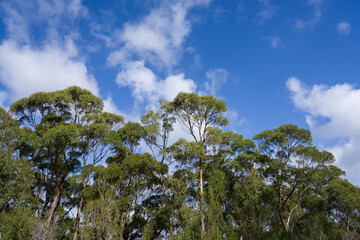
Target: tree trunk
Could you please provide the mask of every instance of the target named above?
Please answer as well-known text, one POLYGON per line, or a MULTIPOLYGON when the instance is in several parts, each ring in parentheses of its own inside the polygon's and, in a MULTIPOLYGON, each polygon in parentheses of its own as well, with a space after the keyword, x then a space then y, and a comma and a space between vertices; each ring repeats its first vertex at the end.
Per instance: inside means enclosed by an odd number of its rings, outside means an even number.
MULTIPOLYGON (((76 240, 77 238, 79 227, 80 220, 82 208, 83 206, 83 201, 84 199, 82 195, 78 204, 78 205, 76 221, 73 237, 73 240, 76 240)), ((88 180, 89 182, 89 175, 88 177, 85 181, 85 178, 82 183, 82 189, 84 189, 87 185, 88 180)))
POLYGON ((77 213, 76 222, 73 236, 73 240, 77 240, 78 230, 79 230, 80 216, 82 210, 83 202, 83 196, 81 196, 80 199, 78 206, 77 213))
POLYGON ((172 239, 173 233, 173 224, 170 216, 169 219, 169 223, 170 237, 169 235, 170 239, 172 239))
POLYGON ((52 202, 48 212, 47 215, 46 224, 49 225, 50 225, 51 221, 52 221, 53 217, 56 207, 58 204, 60 198, 61 192, 61 186, 57 186, 55 190, 54 198, 52 202))
POLYGON ((125 210, 123 213, 122 211, 121 222, 121 231, 120 238, 121 236, 120 240, 123 240, 124 238, 125 222, 126 215, 125 210))
POLYGON ((205 229, 204 212, 204 198, 203 181, 203 164, 201 158, 200 160, 200 172, 199 176, 200 190, 200 213, 201 231, 201 238, 202 240, 205 234, 205 229))
POLYGON ((281 182, 279 186, 278 193, 278 215, 281 223, 285 231, 285 232, 289 232, 289 224, 285 221, 285 217, 283 215, 282 203, 283 195, 283 187, 282 189, 283 183, 281 182))

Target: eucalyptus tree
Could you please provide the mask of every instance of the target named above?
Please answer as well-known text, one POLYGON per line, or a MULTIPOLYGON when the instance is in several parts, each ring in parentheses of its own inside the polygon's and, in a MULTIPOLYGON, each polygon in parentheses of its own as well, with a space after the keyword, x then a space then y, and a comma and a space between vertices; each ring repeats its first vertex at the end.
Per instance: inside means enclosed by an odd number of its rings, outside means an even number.
POLYGON ((206 172, 205 176, 206 180, 206 187, 205 191, 206 207, 207 239, 222 239, 224 235, 232 239, 234 230, 230 226, 234 225, 234 222, 230 222, 231 212, 235 203, 232 203, 234 191, 234 185, 240 180, 236 177, 243 174, 243 169, 235 169, 231 166, 236 162, 243 166, 251 155, 254 154, 255 144, 250 140, 245 138, 240 134, 230 131, 224 131, 219 128, 209 128, 207 133, 208 137, 207 149, 208 151, 208 158, 207 163, 205 166, 206 172), (243 156, 244 157, 240 160, 239 156, 243 156))
MULTIPOLYGON (((147 146, 152 154, 153 158, 158 160, 162 165, 171 164, 171 160, 167 150, 169 146, 170 133, 174 130, 173 125, 176 119, 170 114, 163 109, 165 108, 161 108, 156 111, 151 110, 147 112, 143 117, 142 115, 141 121, 144 126, 144 136, 143 136, 147 146)), ((170 180, 170 176, 165 176, 160 172, 159 178, 160 177, 163 193, 163 200, 162 206, 159 212, 159 216, 167 219, 167 224, 163 223, 162 224, 167 226, 167 229, 169 233, 169 238, 172 239, 174 229, 172 217, 173 213, 173 200, 171 196, 171 192, 169 184, 170 180)))
POLYGON ((19 122, 13 119, 4 109, 0 107, 0 223, 0 236, 4 239, 24 239, 29 238, 35 219, 36 221, 35 213, 32 209, 37 205, 32 191, 33 184, 35 183, 34 174, 30 164, 19 157, 16 148, 22 133, 21 129, 19 127, 19 122))
POLYGON ((107 239, 136 239, 141 237, 145 239, 152 239, 161 235, 164 228, 159 220, 158 210, 161 204, 160 197, 162 190, 160 176, 166 174, 167 170, 167 166, 159 162, 148 153, 140 154, 137 150, 144 135, 144 128, 138 123, 128 122, 113 135, 113 147, 116 153, 108 158, 106 167, 100 166, 95 169, 94 186, 90 186, 85 190, 89 193, 90 199, 87 204, 85 212, 85 222, 81 236, 84 239, 94 238, 107 239))
POLYGON ((286 234, 290 234, 296 225, 306 213, 304 207, 310 197, 317 194, 317 191, 325 186, 334 178, 342 174, 340 170, 333 166, 328 165, 334 162, 334 158, 331 153, 324 151, 320 151, 311 145, 312 139, 310 132, 304 129, 300 129, 293 125, 283 125, 275 129, 264 131, 254 137, 258 144, 259 149, 261 153, 268 157, 268 161, 264 161, 264 175, 266 182, 270 183, 273 188, 274 202, 273 200, 274 209, 282 227, 286 234))
POLYGON ((19 122, 13 119, 4 109, 0 107, 0 180, 0 212, 15 208, 17 204, 24 203, 25 199, 20 195, 31 196, 31 186, 33 182, 33 173, 31 169, 31 165, 19 158, 16 150, 16 146, 21 136, 21 130, 19 127, 19 122))
POLYGON ((227 109, 224 102, 215 98, 212 96, 200 96, 195 93, 179 93, 174 100, 163 105, 166 112, 173 114, 182 127, 192 138, 194 142, 188 142, 183 139, 178 141, 173 147, 180 149, 183 148, 189 157, 186 161, 191 161, 196 169, 198 170, 198 178, 199 182, 198 186, 199 190, 199 201, 200 228, 201 238, 205 237, 206 230, 205 223, 204 202, 205 204, 203 175, 204 173, 204 165, 208 159, 209 156, 207 148, 209 140, 208 130, 211 128, 223 126, 229 123, 223 115, 227 109))
POLYGON ((115 130, 119 129, 124 120, 122 116, 115 114, 104 112, 96 114, 87 114, 82 116, 84 123, 81 127, 80 136, 81 140, 85 143, 82 156, 81 155, 82 169, 82 173, 78 175, 72 180, 76 180, 81 184, 76 184, 81 188, 77 189, 80 195, 77 207, 77 213, 75 226, 74 230, 73 239, 76 240, 77 238, 82 210, 84 201, 84 197, 81 192, 84 190, 91 180, 94 173, 94 167, 102 161, 104 162, 113 152, 113 144, 119 144, 119 141, 114 140, 115 130))
POLYGON ((268 218, 268 212, 263 200, 266 198, 267 186, 259 170, 260 165, 262 160, 262 156, 256 152, 255 144, 250 140, 245 138, 241 135, 230 131, 224 132, 219 129, 213 129, 208 146, 212 155, 207 166, 208 178, 207 184, 208 218, 209 223, 208 232, 213 235, 208 239, 221 239, 225 236, 232 239, 263 239, 264 224, 268 218))
POLYGON ((143 154, 135 153, 120 159, 113 159, 106 167, 102 166, 97 166, 94 184, 87 189, 91 197, 85 208, 85 224, 81 231, 81 239, 138 239, 145 236, 145 229, 147 229, 147 234, 153 237, 161 234, 162 228, 156 228, 152 211, 156 211, 158 207, 157 200, 157 193, 161 192, 160 181, 156 175, 167 170, 148 153, 143 154))
POLYGON ((336 224, 338 229, 348 232, 360 232, 360 189, 350 183, 346 180, 340 178, 336 178, 329 183, 325 190, 326 199, 328 203, 328 207, 327 211, 331 222, 336 224))
POLYGON ((28 97, 19 100, 12 104, 10 109, 27 129, 27 138, 23 140, 20 152, 21 156, 32 161, 39 180, 44 186, 38 185, 35 190, 43 206, 42 213, 46 219, 46 223, 50 224, 54 217, 55 211, 60 202, 62 194, 66 191, 67 182, 70 175, 78 172, 81 168, 80 157, 84 155, 88 150, 88 144, 84 139, 82 125, 86 124, 87 119, 92 115, 100 114, 102 110, 103 106, 102 100, 86 90, 74 86, 63 90, 52 92, 41 92, 35 93, 28 97))

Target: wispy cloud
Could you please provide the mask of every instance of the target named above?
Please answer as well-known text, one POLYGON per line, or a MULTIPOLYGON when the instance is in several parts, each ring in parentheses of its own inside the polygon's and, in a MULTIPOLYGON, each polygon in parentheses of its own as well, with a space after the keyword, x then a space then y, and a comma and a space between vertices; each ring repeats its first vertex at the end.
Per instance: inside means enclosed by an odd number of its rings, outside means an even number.
POLYGON ((309 87, 305 85, 297 77, 290 77, 287 82, 287 86, 292 94, 292 99, 296 107, 301 110, 306 114, 306 120, 314 135, 316 141, 323 145, 326 149, 334 154, 337 160, 337 165, 348 172, 348 178, 360 186, 360 177, 358 173, 360 166, 360 162, 358 157, 360 154, 360 101, 360 90, 349 84, 345 83, 332 86, 316 85, 309 87))
POLYGON ((174 68, 180 60, 185 49, 185 42, 191 31, 192 23, 188 17, 189 11, 195 7, 208 6, 211 0, 198 0, 194 1, 186 0, 178 1, 164 1, 157 7, 151 10, 148 15, 135 22, 131 22, 125 23, 123 27, 117 34, 121 47, 111 52, 107 59, 108 66, 120 66, 122 70, 117 74, 116 81, 119 87, 129 87, 134 99, 134 108, 144 107, 147 109, 154 108, 158 105, 159 99, 171 100, 180 92, 192 92, 196 91, 197 86, 193 80, 185 78, 185 73, 180 73, 172 74, 174 68), (164 77, 160 78, 155 74, 153 68, 162 73, 164 77))
POLYGON ((265 20, 272 18, 273 16, 276 12, 277 8, 273 5, 271 4, 270 0, 258 0, 260 4, 260 10, 257 14, 258 19, 256 20, 260 23, 261 23, 265 20))
POLYGON ((281 41, 280 37, 278 36, 269 36, 264 39, 267 40, 270 44, 271 48, 275 48, 273 49, 280 47, 281 41))
POLYGON ((351 25, 347 22, 343 21, 343 22, 336 23, 338 24, 336 25, 338 33, 342 35, 349 35, 351 31, 351 25))
POLYGON ((78 18, 86 16, 87 12, 87 8, 82 5, 80 0, 59 0, 55 1, 43 0, 26 1, 16 0, 11 1, 7 1, 0 3, 0 6, 4 13, 3 18, 5 25, 7 34, 9 39, 15 40, 20 43, 31 44, 30 32, 36 30, 46 37, 42 41, 56 40, 60 42, 59 36, 64 35, 57 32, 60 30, 67 30, 67 35, 74 30, 72 23, 78 18))
POLYGON ((206 76, 208 80, 208 81, 205 82, 205 89, 207 94, 212 94, 210 95, 216 96, 217 92, 221 87, 224 83, 226 83, 228 76, 228 74, 226 70, 221 68, 214 68, 216 69, 211 69, 206 72, 206 76))
POLYGON ((313 11, 313 15, 311 18, 307 19, 299 19, 295 20, 295 22, 293 26, 295 31, 301 31, 309 28, 310 29, 314 28, 320 21, 322 14, 322 9, 321 7, 323 0, 308 0, 308 5, 312 7, 313 11))
POLYGON ((158 67, 163 66, 170 68, 176 64, 181 57, 184 41, 189 34, 191 29, 191 22, 187 19, 188 11, 195 6, 204 6, 208 5, 210 1, 205 0, 191 1, 182 0, 175 3, 164 2, 159 8, 154 9, 146 16, 136 23, 126 23, 123 29, 119 35, 121 42, 123 46, 119 49, 111 53, 108 59, 108 63, 113 66, 126 62, 130 59, 135 60, 143 60, 158 67))

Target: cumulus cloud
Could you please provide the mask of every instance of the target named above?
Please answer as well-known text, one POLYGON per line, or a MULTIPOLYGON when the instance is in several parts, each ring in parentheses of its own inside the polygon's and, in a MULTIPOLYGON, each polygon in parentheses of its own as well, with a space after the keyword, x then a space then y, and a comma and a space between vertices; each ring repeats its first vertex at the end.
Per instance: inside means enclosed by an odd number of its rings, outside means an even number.
POLYGON ((180 92, 194 92, 196 89, 196 85, 194 81, 190 79, 185 79, 184 74, 171 75, 162 80, 157 77, 152 70, 146 67, 144 61, 133 61, 135 62, 130 62, 125 65, 123 71, 119 72, 116 78, 117 84, 122 87, 130 87, 136 104, 142 103, 146 100, 148 107, 154 107, 160 99, 165 100, 171 100, 180 92))
POLYGON ((349 35, 351 31, 351 25, 347 22, 346 22, 342 21, 344 22, 340 22, 335 26, 337 26, 337 30, 339 34, 344 35, 349 35))
POLYGON ((4 39, 0 45, 0 82, 3 86, 6 94, 1 94, 1 102, 14 101, 38 91, 53 91, 76 85, 87 89, 99 96, 99 91, 97 83, 93 75, 89 73, 86 64, 80 55, 77 47, 74 41, 76 35, 71 27, 65 32, 63 28, 70 22, 86 13, 86 8, 82 5, 80 0, 61 0, 57 1, 43 0, 25 1, 16 0, 0 3, 0 7, 4 12, 3 20, 6 27, 7 39, 4 39), (38 33, 38 38, 35 38, 31 33, 35 28, 38 33), (62 29, 59 35, 59 29, 62 29))
POLYGON ((308 0, 308 5, 312 7, 313 9, 313 15, 311 18, 307 19, 297 19, 293 27, 294 27, 295 31, 300 31, 304 30, 308 28, 312 29, 313 27, 319 23, 322 15, 322 11, 321 7, 323 0, 308 0))
POLYGON ((72 85, 76 85, 88 89, 98 96, 99 92, 97 84, 93 76, 89 73, 85 64, 81 60, 77 60, 73 57, 76 52, 73 48, 74 46, 70 44, 71 48, 64 48, 53 46, 47 46, 40 48, 33 48, 26 45, 22 46, 13 41, 9 40, 4 42, 0 45, 0 81, 6 88, 11 101, 13 101, 37 91, 52 91, 62 89, 72 85))
POLYGON ((141 115, 137 112, 125 112, 120 110, 116 105, 111 96, 112 95, 108 95, 103 101, 104 105, 104 111, 107 112, 117 114, 123 116, 126 122, 130 121, 133 122, 141 122, 141 115))
POLYGON ((185 42, 191 30, 192 22, 189 18, 189 11, 195 7, 204 6, 208 6, 211 0, 181 0, 177 1, 163 1, 147 15, 137 21, 125 23, 121 30, 112 35, 111 39, 105 38, 103 34, 98 37, 104 39, 106 44, 120 44, 120 47, 110 53, 107 59, 107 64, 112 67, 121 66, 121 71, 117 74, 116 81, 119 87, 129 87, 134 99, 134 109, 138 109, 141 103, 146 109, 158 107, 159 100, 171 100, 180 92, 195 92, 197 87, 194 81, 186 78, 184 73, 173 74, 173 69, 181 58, 184 51, 185 42), (154 72, 155 68, 160 75, 164 76, 161 80, 154 72))
POLYGON ((215 96, 217 92, 220 88, 227 80, 228 74, 226 70, 221 68, 214 68, 216 69, 211 69, 206 72, 206 76, 208 80, 205 84, 205 89, 207 94, 211 94, 211 95, 215 96))
POLYGON ((148 15, 136 23, 126 23, 123 29, 119 35, 120 40, 122 44, 121 48, 111 53, 108 59, 108 64, 112 66, 126 62, 133 57, 137 60, 139 59, 147 61, 153 65, 170 67, 176 64, 181 56, 181 51, 183 44, 191 29, 191 23, 187 18, 188 11, 195 6, 201 6, 208 5, 210 1, 208 0, 204 0, 192 1, 185 0, 174 3, 165 2, 157 8, 152 10, 148 15))
POLYGON ((315 85, 310 88, 303 84, 300 80, 295 77, 290 77, 287 82, 287 86, 292 94, 292 99, 296 107, 303 111, 306 115, 306 120, 313 133, 316 140, 335 155, 338 165, 347 172, 348 178, 354 183, 360 185, 360 177, 357 172, 360 167, 360 162, 359 158, 360 154, 360 89, 355 88, 355 86, 345 83, 332 86, 320 85, 315 85))
POLYGON ((106 99, 103 100, 104 106, 104 111, 111 113, 118 114, 122 113, 121 112, 114 102, 110 94, 106 99))

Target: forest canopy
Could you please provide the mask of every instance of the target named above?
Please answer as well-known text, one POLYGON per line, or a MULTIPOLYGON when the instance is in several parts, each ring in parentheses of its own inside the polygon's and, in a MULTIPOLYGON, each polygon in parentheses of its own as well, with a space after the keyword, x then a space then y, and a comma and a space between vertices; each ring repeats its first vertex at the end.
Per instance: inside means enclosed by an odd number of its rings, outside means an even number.
POLYGON ((9 112, 0 107, 0 239, 169 239, 174 240, 211 239, 360 239, 360 189, 346 180, 344 172, 334 165, 334 156, 329 152, 320 150, 313 145, 310 131, 291 124, 285 124, 273 129, 262 131, 251 139, 246 139, 239 133, 223 130, 228 123, 224 115, 227 110, 226 103, 212 96, 201 96, 195 93, 179 93, 171 102, 162 102, 161 106, 146 113, 139 122, 129 122, 121 116, 103 111, 103 101, 87 90, 74 86, 61 91, 36 93, 12 103, 9 112), (183 138, 173 139, 174 124, 179 124, 184 131, 183 138))

